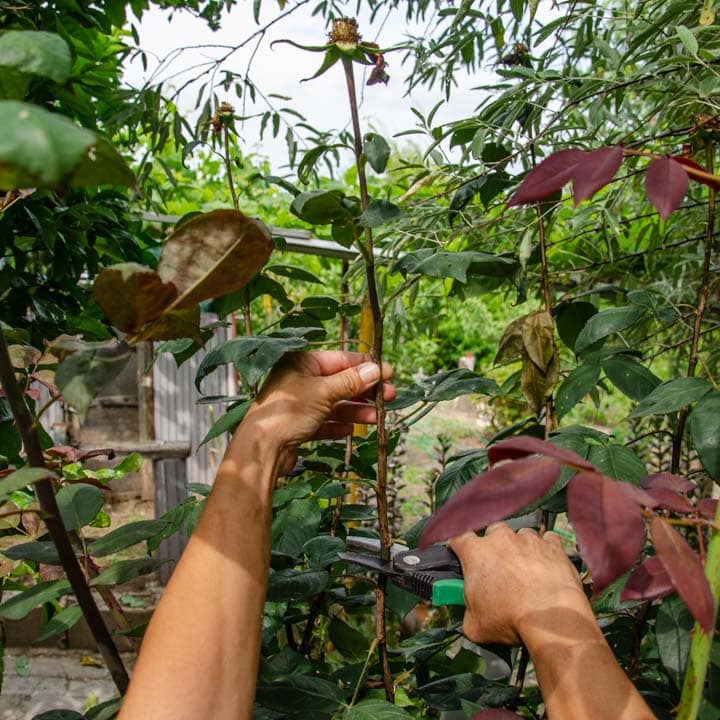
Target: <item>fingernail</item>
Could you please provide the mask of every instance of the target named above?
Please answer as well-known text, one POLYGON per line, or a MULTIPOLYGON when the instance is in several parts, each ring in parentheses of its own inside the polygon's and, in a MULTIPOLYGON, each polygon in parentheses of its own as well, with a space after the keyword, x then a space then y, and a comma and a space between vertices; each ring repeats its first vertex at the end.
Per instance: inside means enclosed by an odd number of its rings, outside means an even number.
POLYGON ((358 366, 358 373, 362 381, 365 383, 377 382, 380 378, 380 369, 377 364, 370 362, 358 366))

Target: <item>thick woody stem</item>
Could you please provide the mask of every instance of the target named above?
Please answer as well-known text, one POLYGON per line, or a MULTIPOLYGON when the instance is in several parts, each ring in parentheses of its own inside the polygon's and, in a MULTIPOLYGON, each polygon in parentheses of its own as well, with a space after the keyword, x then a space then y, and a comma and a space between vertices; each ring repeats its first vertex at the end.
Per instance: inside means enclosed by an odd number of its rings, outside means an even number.
MULTIPOLYGON (((711 259, 713 247, 714 226, 715 218, 715 200, 716 192, 714 187, 709 187, 709 193, 707 222, 703 262, 700 287, 698 291, 693 329, 689 355, 687 377, 694 376, 698 360, 698 350, 702 324, 709 296, 711 259)), ((683 438, 690 405, 686 405, 680 410, 673 436, 671 466, 671 472, 677 473, 679 469, 683 438)), ((706 158, 708 166, 712 171, 712 146, 709 142, 706 146, 706 158)))
MULTIPOLYGON (((388 519, 387 482, 387 440, 386 417, 383 394, 382 377, 375 389, 375 401, 377 416, 377 433, 378 451, 376 496, 381 544, 381 559, 389 561, 391 540, 388 519)), ((371 354, 374 361, 382 368, 383 335, 383 315, 378 296, 375 273, 372 230, 365 227, 364 236, 365 245, 364 252, 368 298, 372 309, 374 332, 371 354)), ((348 57, 342 60, 347 85, 354 137, 354 147, 362 209, 367 209, 369 202, 356 93, 352 61, 348 57)), ((386 696, 391 703, 394 699, 394 683, 390 672, 387 648, 385 615, 386 579, 383 575, 378 583, 376 591, 376 637, 386 696)))
MULTIPOLYGON (((125 694, 129 681, 128 675, 108 629, 99 611, 72 547, 71 541, 61 521, 51 480, 43 479, 34 483, 35 492, 49 533, 55 545, 64 570, 103 658, 120 694, 125 694)), ((38 435, 33 426, 33 421, 16 380, 4 334, 0 328, 0 377, 7 401, 22 439, 29 466, 46 468, 38 435)))

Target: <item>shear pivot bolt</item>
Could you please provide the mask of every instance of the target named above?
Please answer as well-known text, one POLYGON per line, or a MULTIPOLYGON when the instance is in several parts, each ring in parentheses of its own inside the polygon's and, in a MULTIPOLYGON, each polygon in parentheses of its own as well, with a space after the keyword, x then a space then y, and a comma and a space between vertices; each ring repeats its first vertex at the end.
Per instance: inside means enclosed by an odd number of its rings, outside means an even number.
POLYGON ((404 557, 403 562, 408 565, 416 565, 420 563, 421 562, 421 558, 419 556, 415 555, 408 555, 404 557))

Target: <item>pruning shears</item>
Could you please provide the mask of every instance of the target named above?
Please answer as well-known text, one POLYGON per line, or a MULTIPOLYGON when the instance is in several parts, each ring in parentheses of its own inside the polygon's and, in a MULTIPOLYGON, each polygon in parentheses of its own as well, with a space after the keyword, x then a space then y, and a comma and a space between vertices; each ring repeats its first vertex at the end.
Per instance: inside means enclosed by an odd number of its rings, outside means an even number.
POLYGON ((377 572, 388 577, 395 585, 430 602, 435 606, 454 605, 464 606, 464 583, 461 565, 456 555, 445 544, 433 544, 422 552, 396 543, 390 548, 390 560, 384 561, 379 557, 380 543, 378 539, 354 536, 347 536, 346 545, 349 549, 356 549, 364 552, 342 552, 338 554, 342 560, 377 572))

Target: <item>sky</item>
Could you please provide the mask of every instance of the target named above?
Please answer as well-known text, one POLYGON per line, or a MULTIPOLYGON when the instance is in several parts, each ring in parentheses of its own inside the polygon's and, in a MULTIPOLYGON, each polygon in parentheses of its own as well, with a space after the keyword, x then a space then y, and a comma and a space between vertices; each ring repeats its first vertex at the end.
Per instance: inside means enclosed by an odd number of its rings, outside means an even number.
MULTIPOLYGON (((349 112, 343 74, 338 65, 322 76, 309 82, 299 82, 315 73, 322 59, 322 54, 306 52, 286 44, 270 45, 274 40, 289 38, 301 44, 323 45, 326 41, 326 30, 322 17, 311 17, 312 2, 268 30, 259 45, 253 61, 251 75, 256 85, 266 94, 286 95, 290 100, 272 99, 274 103, 294 108, 306 116, 309 124, 323 130, 349 126, 349 112)), ((246 0, 233 8, 218 31, 212 32, 205 22, 186 13, 171 13, 154 8, 145 14, 139 27, 140 45, 148 54, 147 72, 137 58, 128 68, 125 79, 132 85, 142 84, 152 73, 166 79, 165 91, 179 86, 191 76, 183 71, 209 59, 220 57, 228 51, 224 48, 198 47, 207 44, 236 46, 259 29, 252 16, 252 3, 246 0), (174 59, 158 68, 158 62, 171 54, 174 59), (176 55, 178 48, 188 48, 176 55)), ((441 88, 420 88, 407 97, 403 78, 409 69, 401 66, 402 51, 387 55, 390 84, 367 87, 357 79, 358 86, 363 92, 360 114, 364 131, 373 130, 392 140, 393 135, 416 125, 417 119, 411 111, 411 106, 426 115, 438 101, 443 101, 435 122, 446 122, 470 116, 482 97, 473 87, 499 80, 490 61, 471 76, 464 72, 457 72, 458 86, 447 103, 441 88)), ((381 16, 371 24, 367 16, 358 16, 363 39, 377 41, 383 48, 406 41, 408 31, 426 35, 438 18, 428 18, 426 26, 409 26, 400 12, 381 16)), ((281 173, 288 159, 283 129, 275 139, 268 132, 260 142, 258 122, 249 122, 240 130, 243 153, 255 153, 269 158, 274 172, 281 173)), ((255 46, 254 41, 232 55, 223 67, 243 74, 255 46)), ((279 14, 276 0, 264 0, 261 7, 260 24, 265 24, 279 14)), ((193 111, 197 86, 181 94, 180 106, 183 111, 193 111)), ((232 87, 226 96, 239 113, 242 106, 232 87)), ((206 72, 200 82, 212 81, 211 72, 206 72)), ((420 143, 423 151, 430 141, 421 138, 420 143)), ((221 101, 226 97, 221 87, 218 96, 221 101)), ((265 108, 260 103, 253 112, 265 108)))

